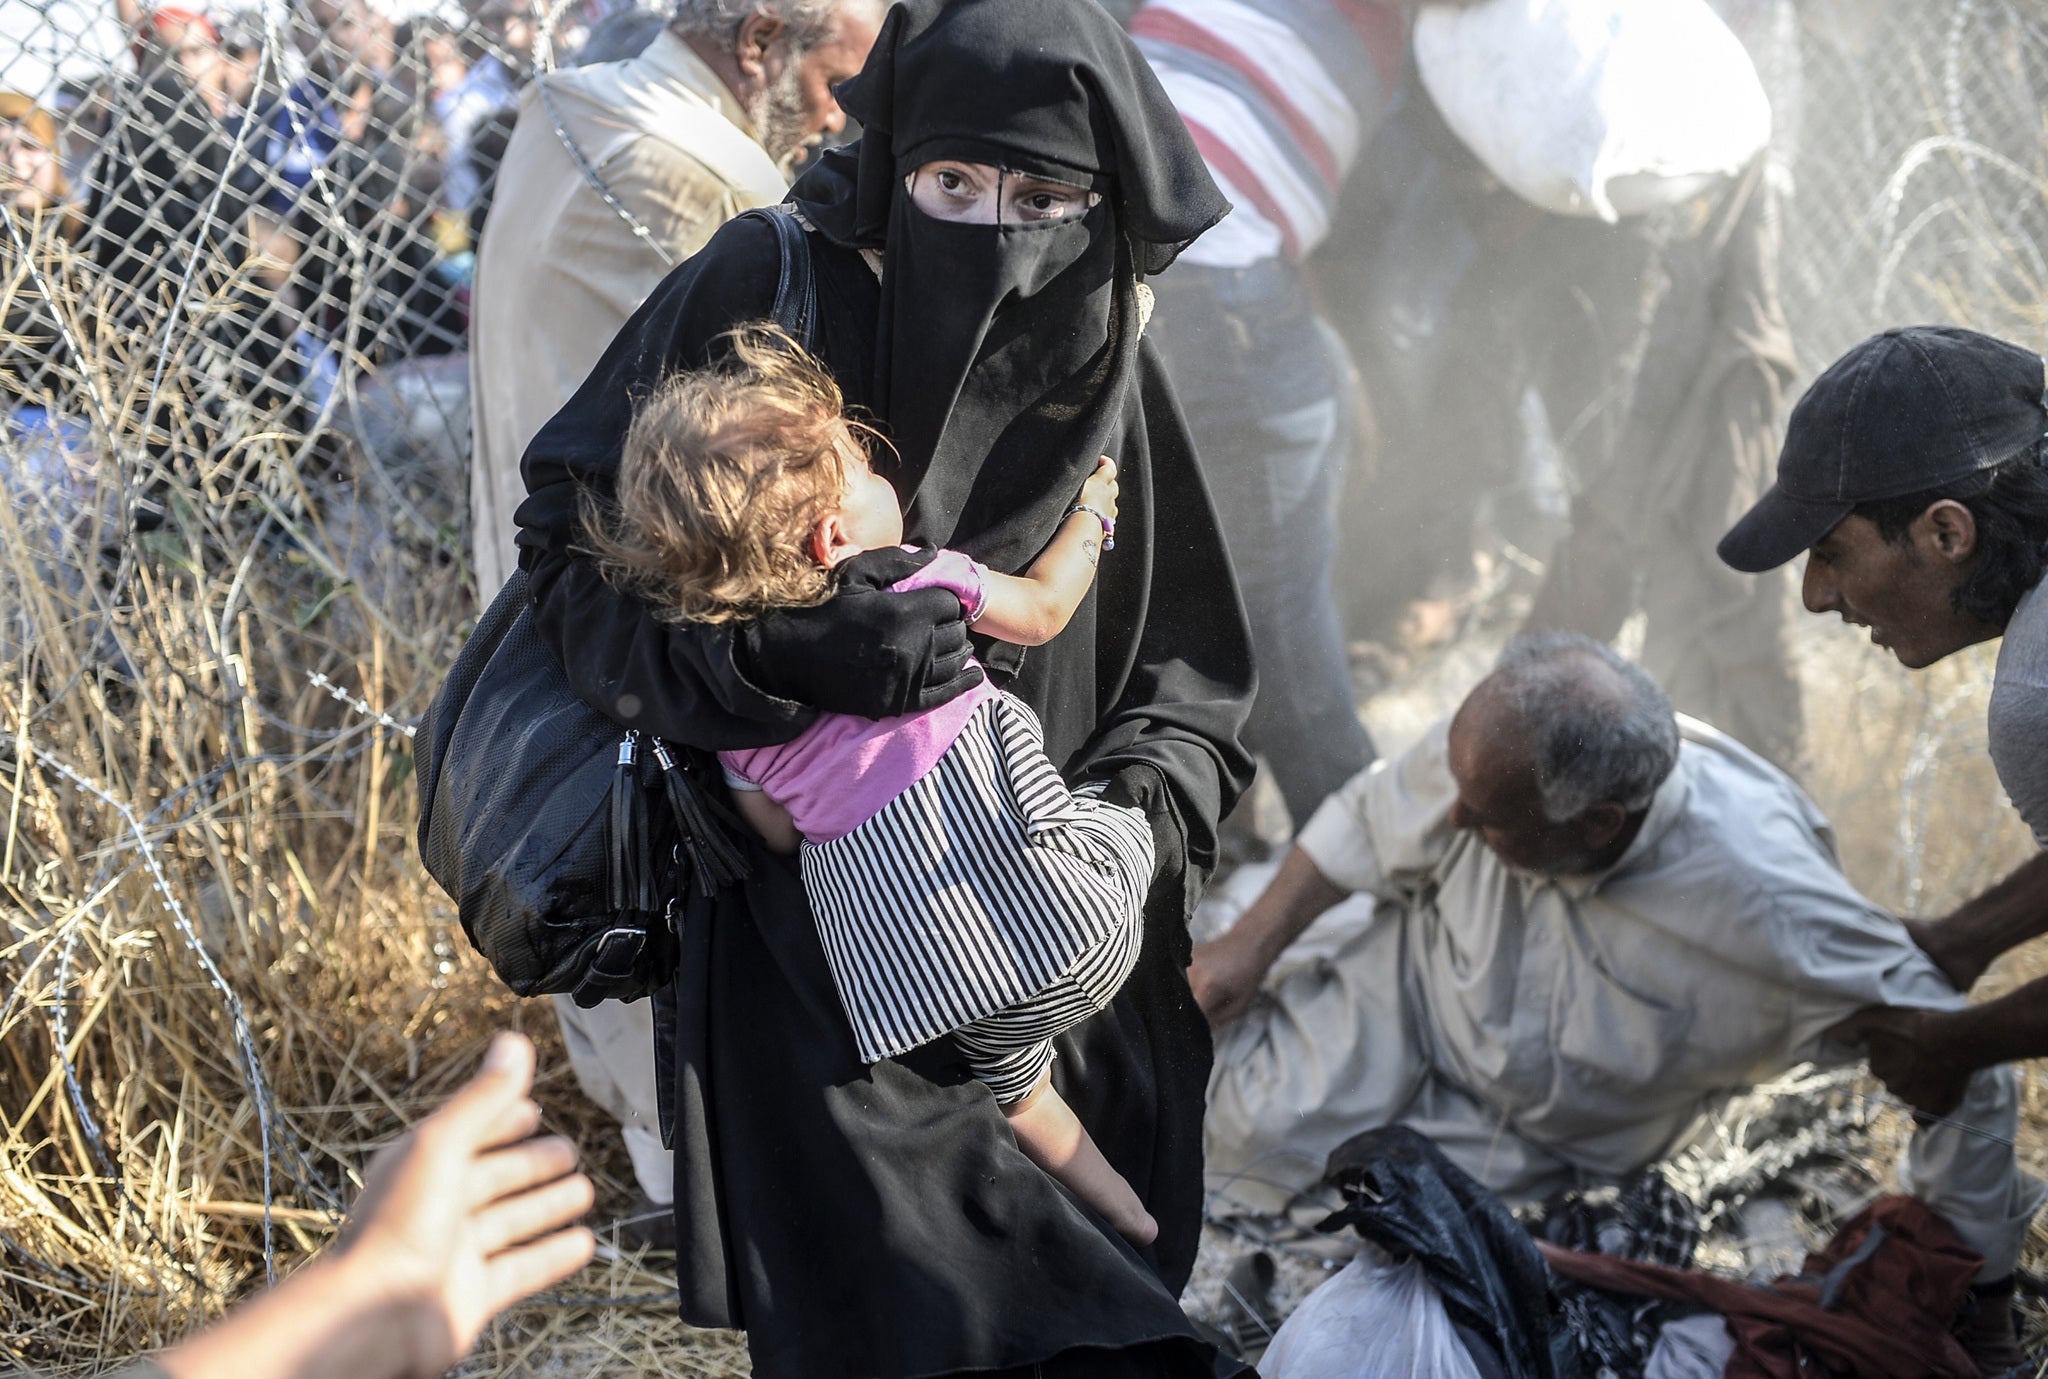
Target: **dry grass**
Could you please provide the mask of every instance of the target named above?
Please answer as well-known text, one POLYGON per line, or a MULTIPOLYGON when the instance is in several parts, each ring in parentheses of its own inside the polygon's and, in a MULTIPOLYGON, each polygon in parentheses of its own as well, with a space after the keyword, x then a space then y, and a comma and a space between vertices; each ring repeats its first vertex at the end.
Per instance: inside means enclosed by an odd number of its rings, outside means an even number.
MULTIPOLYGON (((262 420, 167 409, 147 432, 156 349, 125 346, 150 333, 106 331, 104 305, 72 291, 56 257, 42 265, 79 349, 63 387, 99 402, 71 484, 29 467, 49 451, 16 434, 0 442, 9 500, 0 506, 0 1263, 0 1355, 59 1373, 83 1373, 174 1339, 319 1250, 332 1235, 364 1156, 467 1076, 493 1030, 522 1027, 543 1046, 541 1098, 555 1127, 585 1138, 604 1213, 631 1196, 630 1167, 600 1136, 565 1067, 548 1007, 511 998, 472 952, 415 858, 411 742, 399 727, 422 709, 474 614, 464 566, 451 544, 464 474, 447 460, 378 461, 337 434, 259 431, 262 420), (125 547, 116 537, 125 492, 162 498, 163 526, 125 547), (369 712, 340 703, 323 684, 344 689, 369 712)), ((514 1312, 495 1327, 465 1372, 730 1374, 745 1368, 737 1337, 687 1332, 674 1318, 670 1280, 608 1252, 562 1295, 514 1312)), ((173 343, 161 398, 190 397, 182 338, 173 343)), ((373 387, 336 408, 343 420, 374 410, 373 387)))

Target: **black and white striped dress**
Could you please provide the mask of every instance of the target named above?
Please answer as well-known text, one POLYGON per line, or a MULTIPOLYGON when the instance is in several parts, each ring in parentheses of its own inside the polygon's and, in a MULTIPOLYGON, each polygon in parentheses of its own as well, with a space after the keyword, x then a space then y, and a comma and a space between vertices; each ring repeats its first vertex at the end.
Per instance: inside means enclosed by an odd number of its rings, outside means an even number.
POLYGON ((1044 754, 1041 727, 1028 707, 1004 693, 986 702, 932 770, 853 831, 829 842, 803 844, 800 863, 829 963, 864 1061, 878 1062, 953 1032, 978 1077, 1005 1103, 1026 1093, 1051 1060, 1050 1038, 1106 1006, 1136 961, 1155 847, 1144 815, 1069 790, 1044 754))

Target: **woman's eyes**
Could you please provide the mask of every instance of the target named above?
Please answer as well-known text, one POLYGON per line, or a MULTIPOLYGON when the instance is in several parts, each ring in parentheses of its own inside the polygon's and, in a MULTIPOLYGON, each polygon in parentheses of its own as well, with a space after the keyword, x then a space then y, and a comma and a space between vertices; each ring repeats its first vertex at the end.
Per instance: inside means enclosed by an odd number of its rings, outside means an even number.
POLYGON ((1060 218, 1070 213, 1076 207, 1076 198, 1069 193, 1043 190, 1023 194, 1018 199, 1018 206, 1025 217, 1044 220, 1060 218))
MULTIPOLYGON (((1042 188, 1037 190, 1020 190, 1006 194, 1007 216, 1022 220, 1050 220, 1064 217, 1078 209, 1079 194, 1061 189, 1042 188)), ((962 203, 979 201, 986 193, 986 188, 972 176, 955 169, 940 169, 930 175, 942 195, 962 203)))

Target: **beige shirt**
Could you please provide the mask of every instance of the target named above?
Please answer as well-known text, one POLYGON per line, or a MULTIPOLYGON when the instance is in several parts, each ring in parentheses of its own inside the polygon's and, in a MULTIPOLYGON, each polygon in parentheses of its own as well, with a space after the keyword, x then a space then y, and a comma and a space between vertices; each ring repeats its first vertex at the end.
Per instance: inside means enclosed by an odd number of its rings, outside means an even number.
POLYGON ((570 397, 626 321, 672 266, 696 252, 725 221, 746 209, 780 203, 788 186, 724 83, 682 40, 666 30, 636 59, 553 73, 546 78, 553 111, 534 85, 527 90, 501 169, 478 257, 471 337, 473 546, 479 593, 487 602, 516 566, 514 511, 525 496, 518 463, 532 437, 570 397), (641 239, 591 184, 556 132, 551 112, 617 201, 647 228, 669 259, 641 239))
MULTIPOLYGON (((1207 1133, 1211 1169, 1306 1185, 1319 1175, 1322 1156, 1353 1133, 1395 1120, 1416 1125, 1489 1186, 1515 1197, 1623 1175, 1672 1151, 1724 1096, 1809 1062, 1836 1066, 1857 1055, 1824 1037, 1830 1026, 1867 1004, 1950 1009, 1964 1003, 1895 919, 1860 895, 1841 872, 1828 822, 1783 773, 1709 726, 1681 718, 1681 754, 1624 857, 1598 876, 1544 877, 1506 867, 1478 835, 1449 825, 1457 788, 1447 765, 1447 719, 1400 759, 1378 763, 1329 797, 1297 842, 1330 881, 1372 898, 1371 918, 1324 960, 1274 977, 1269 1000, 1220 1033, 1207 1133)), ((1980 1071, 1951 1119, 1917 1130, 1900 1178, 1995 1264, 2011 1267, 2039 1196, 2014 1163, 2017 1102, 2010 1068, 1980 1071)))

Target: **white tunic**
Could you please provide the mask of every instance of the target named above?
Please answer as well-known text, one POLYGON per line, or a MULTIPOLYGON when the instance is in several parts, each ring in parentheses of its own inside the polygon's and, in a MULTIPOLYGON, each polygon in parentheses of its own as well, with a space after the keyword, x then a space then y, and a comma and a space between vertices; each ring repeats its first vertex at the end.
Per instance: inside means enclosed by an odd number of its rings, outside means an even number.
POLYGON ((486 603, 516 566, 514 511, 526 496, 518 464, 531 437, 566 403, 633 312, 673 266, 697 251, 725 221, 745 210, 782 201, 787 184, 721 80, 681 39, 666 30, 636 59, 557 72, 546 78, 553 109, 530 84, 500 169, 478 258, 471 328, 473 546, 480 595, 486 603), (645 242, 591 184, 556 132, 551 116, 559 116, 564 129, 615 198, 649 231, 660 251, 645 242))
MULTIPOLYGON (((1707 725, 1683 719, 1681 757, 1624 857, 1601 875, 1548 879, 1508 868, 1474 835, 1448 826, 1455 789, 1446 761, 1447 719, 1404 756, 1364 771, 1323 805, 1298 841, 1326 878, 1372 898, 1372 914, 1324 960, 1276 970, 1268 1001, 1219 1035, 1206 1138, 1212 1182, 1242 1173, 1232 1195, 1259 1204, 1253 1180, 1291 1191, 1315 1182, 1326 1153, 1354 1133, 1395 1120, 1417 1125, 1480 1180, 1510 1196, 1537 1196, 1569 1183, 1620 1176, 1669 1153, 1720 1098, 1806 1062, 1841 1064, 1856 1054, 1821 1037, 1829 1027, 1866 1004, 1951 1008, 1964 1003, 1895 919, 1855 892, 1839 868, 1831 829, 1814 805, 1778 770, 1707 725)), ((2040 1190, 2015 1167, 2016 1096, 2009 1068, 1979 1072, 1955 1118, 1996 1138, 1941 1124, 1916 1132, 1901 1179, 2004 1273, 2016 1259, 2040 1190)))

